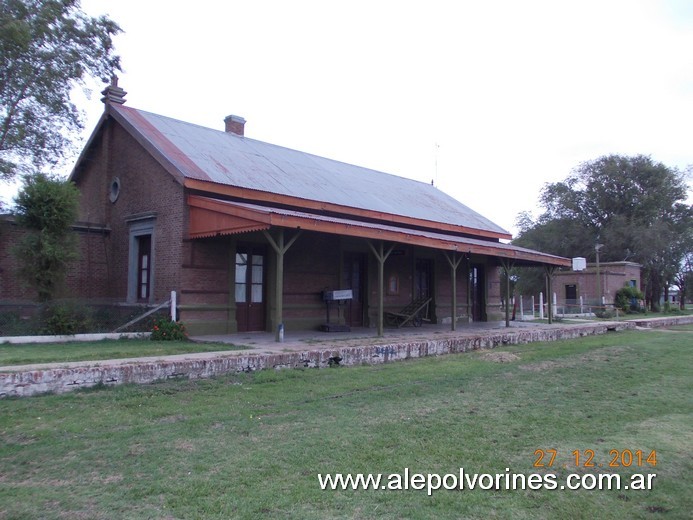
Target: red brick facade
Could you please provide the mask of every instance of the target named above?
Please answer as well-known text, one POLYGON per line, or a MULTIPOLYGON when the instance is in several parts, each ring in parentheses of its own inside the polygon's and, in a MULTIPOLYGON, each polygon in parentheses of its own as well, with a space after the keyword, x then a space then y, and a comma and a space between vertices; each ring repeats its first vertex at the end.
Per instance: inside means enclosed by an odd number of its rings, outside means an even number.
MULTIPOLYGON (((140 269, 142 261, 136 248, 146 249, 142 237, 151 237, 151 252, 145 262, 150 273, 149 294, 144 303, 155 304, 167 300, 171 291, 177 291, 180 316, 192 333, 227 333, 239 330, 239 305, 236 301, 237 252, 251 249, 264 259, 256 274, 263 281, 253 306, 261 305, 262 329, 272 331, 277 327, 275 281, 277 274, 277 256, 263 232, 257 231, 205 238, 191 239, 188 234, 189 224, 188 189, 129 131, 110 117, 106 117, 83 153, 72 177, 81 194, 77 231, 79 238, 80 255, 67 276, 64 296, 86 299, 105 299, 122 303, 141 303, 140 269)), ((378 320, 378 264, 366 239, 305 230, 284 255, 282 300, 283 322, 287 329, 315 329, 326 321, 326 305, 322 298, 323 291, 350 288, 360 295, 360 301, 351 301, 341 308, 342 316, 355 326, 374 327, 378 320)), ((433 322, 450 321, 452 312, 451 269, 443 251, 398 243, 384 266, 384 308, 395 312, 423 293, 433 297, 428 316, 433 322)), ((491 256, 473 255, 457 269, 457 316, 465 322, 471 314, 472 293, 470 289, 468 265, 473 264, 484 271, 483 282, 476 295, 482 300, 477 320, 500 319, 500 291, 497 269, 491 256)), ((20 287, 15 274, 17 265, 9 250, 21 231, 6 221, 2 226, 2 247, 0 251, 0 301, 33 300, 30 290, 20 287)), ((288 240, 295 231, 286 231, 288 240)))
MULTIPOLYGON (((105 261, 108 241, 108 231, 100 227, 76 225, 73 229, 77 237, 77 258, 68 268, 63 286, 57 296, 59 298, 79 297, 89 299, 106 299, 109 295, 107 284, 109 277, 108 265, 105 261)), ((11 216, 0 217, 0 303, 33 302, 37 297, 36 291, 25 282, 18 274, 20 261, 14 251, 24 233, 22 229, 15 224, 11 216)))

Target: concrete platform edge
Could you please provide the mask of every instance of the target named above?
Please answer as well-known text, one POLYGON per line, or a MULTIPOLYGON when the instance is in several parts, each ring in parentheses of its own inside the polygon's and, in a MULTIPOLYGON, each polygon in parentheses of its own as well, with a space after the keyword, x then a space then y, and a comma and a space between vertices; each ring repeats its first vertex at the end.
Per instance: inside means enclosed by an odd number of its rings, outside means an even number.
POLYGON ((309 368, 324 368, 336 365, 347 366, 384 363, 402 360, 458 353, 501 346, 560 340, 607 333, 613 330, 632 330, 638 328, 652 328, 693 323, 693 315, 670 318, 656 318, 634 321, 603 322, 572 325, 557 325, 551 328, 492 330, 463 335, 399 341, 387 344, 318 348, 300 351, 265 353, 209 353, 166 357, 56 364, 52 366, 31 366, 5 367, 0 370, 0 397, 22 397, 50 393, 62 393, 98 385, 145 384, 174 378, 193 379, 214 377, 226 374, 268 369, 309 368))

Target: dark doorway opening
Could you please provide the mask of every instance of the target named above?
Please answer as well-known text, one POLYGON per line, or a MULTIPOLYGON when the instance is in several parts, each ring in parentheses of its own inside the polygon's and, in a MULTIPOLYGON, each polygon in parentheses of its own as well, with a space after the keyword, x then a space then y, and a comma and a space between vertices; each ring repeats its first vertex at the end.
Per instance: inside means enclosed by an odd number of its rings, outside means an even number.
POLYGON ((342 285, 341 289, 352 289, 352 299, 345 304, 345 323, 352 327, 361 327, 364 323, 364 292, 366 277, 366 255, 361 253, 345 252, 343 258, 342 285))
POLYGON ((577 299, 577 287, 574 283, 570 285, 565 285, 565 299, 571 303, 575 303, 577 299))

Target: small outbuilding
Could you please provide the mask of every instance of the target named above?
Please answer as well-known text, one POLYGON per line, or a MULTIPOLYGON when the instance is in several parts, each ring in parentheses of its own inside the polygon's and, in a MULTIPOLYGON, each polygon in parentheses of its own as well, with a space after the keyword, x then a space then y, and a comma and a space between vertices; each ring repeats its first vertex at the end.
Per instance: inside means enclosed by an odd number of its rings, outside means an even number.
POLYGON ((557 271, 554 275, 554 289, 559 300, 563 300, 568 306, 578 304, 581 298, 585 304, 600 305, 602 300, 607 304, 613 303, 616 292, 625 286, 630 286, 642 291, 641 280, 641 265, 633 262, 622 261, 616 262, 587 263, 582 271, 557 271))

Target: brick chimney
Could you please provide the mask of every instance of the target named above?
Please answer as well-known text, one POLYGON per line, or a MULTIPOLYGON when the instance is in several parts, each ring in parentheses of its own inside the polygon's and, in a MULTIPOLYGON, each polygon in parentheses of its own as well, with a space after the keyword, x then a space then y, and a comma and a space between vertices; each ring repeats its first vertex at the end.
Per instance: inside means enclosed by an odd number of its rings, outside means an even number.
POLYGON ((124 104, 126 100, 125 99, 126 92, 122 88, 118 86, 118 78, 115 74, 111 78, 111 83, 101 92, 104 97, 100 100, 106 104, 112 103, 117 104, 124 104))
POLYGON ((244 127, 246 120, 242 117, 234 115, 229 115, 224 119, 225 125, 225 131, 231 133, 241 136, 244 136, 244 127))

